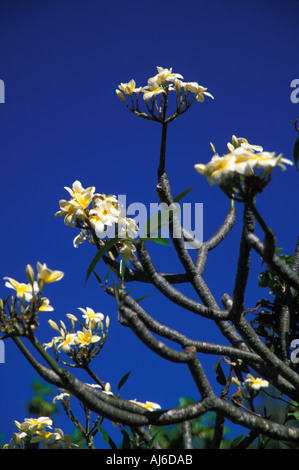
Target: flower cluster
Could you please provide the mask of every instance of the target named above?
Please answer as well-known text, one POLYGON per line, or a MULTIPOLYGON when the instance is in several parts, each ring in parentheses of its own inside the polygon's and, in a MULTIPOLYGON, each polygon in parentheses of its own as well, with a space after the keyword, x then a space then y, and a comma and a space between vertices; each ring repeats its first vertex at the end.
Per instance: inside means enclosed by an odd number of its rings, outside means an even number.
POLYGON ((51 418, 47 417, 41 417, 37 418, 25 418, 24 422, 20 423, 16 420, 15 423, 19 431, 18 433, 14 433, 10 442, 4 445, 4 449, 23 449, 38 448, 39 444, 41 443, 43 449, 68 449, 77 447, 77 444, 72 443, 73 437, 72 435, 64 435, 63 430, 56 428, 52 433, 53 422, 51 418))
POLYGON ((56 336, 48 343, 44 344, 45 349, 52 347, 57 355, 61 351, 66 353, 76 364, 89 363, 94 356, 100 352, 107 338, 109 325, 110 321, 108 316, 105 317, 101 312, 96 313, 92 308, 86 306, 86 309, 80 308, 84 322, 78 320, 76 316, 72 314, 67 314, 67 316, 71 321, 71 327, 69 331, 65 324, 61 319, 60 323, 60 327, 50 318, 49 323, 52 328, 60 333, 60 336, 56 336), (105 318, 105 333, 103 324, 104 318, 105 318))
POLYGON ((217 154, 213 145, 211 145, 214 155, 208 164, 196 164, 195 169, 201 174, 205 176, 211 185, 218 184, 224 191, 230 195, 233 193, 243 195, 249 187, 255 192, 260 192, 263 188, 270 180, 272 171, 276 166, 280 166, 284 171, 286 168, 284 164, 293 164, 289 159, 282 158, 282 154, 276 156, 275 153, 263 151, 262 146, 252 145, 244 138, 238 138, 233 135, 232 142, 227 144, 228 152, 221 156, 217 154))
POLYGON ((169 91, 173 91, 176 93, 177 107, 175 114, 170 119, 174 118, 189 108, 195 99, 199 102, 203 102, 206 95, 213 99, 213 96, 207 92, 207 88, 200 85, 196 82, 184 82, 182 74, 174 73, 171 68, 169 69, 158 66, 156 75, 148 79, 146 86, 136 87, 136 83, 133 78, 127 83, 121 83, 116 90, 116 94, 121 100, 125 102, 131 111, 140 116, 162 121, 163 117, 163 112, 157 107, 158 116, 154 115, 154 108, 150 109, 148 104, 152 99, 152 106, 156 104, 157 97, 160 96, 166 101, 167 96, 169 91), (149 115, 142 113, 139 108, 139 94, 143 92, 143 99, 149 111, 149 115), (131 109, 127 101, 126 95, 130 98, 131 109), (136 105, 133 98, 135 94, 136 98, 136 105))
POLYGON ((114 256, 122 255, 126 262, 134 258, 135 247, 132 240, 137 236, 138 228, 134 220, 123 216, 123 209, 116 197, 117 196, 95 193, 95 187, 83 188, 81 182, 77 180, 73 183, 72 188, 65 187, 71 196, 71 200, 59 200, 60 210, 54 215, 64 217, 65 224, 72 227, 77 227, 81 229, 80 233, 73 239, 73 244, 76 248, 87 239, 92 244, 101 245, 108 235, 119 239, 114 251, 114 256))
MULTIPOLYGON (((42 295, 45 285, 51 283, 61 280, 64 275, 63 271, 52 270, 48 268, 46 263, 37 262, 37 277, 31 265, 27 265, 26 270, 27 283, 20 282, 10 277, 4 277, 6 287, 15 291, 15 297, 20 300, 17 305, 13 296, 12 298, 10 307, 7 299, 7 305, 11 315, 14 319, 17 330, 22 325, 35 330, 38 324, 37 319, 39 312, 46 312, 54 310, 48 298, 42 295), (20 314, 17 320, 16 314, 18 310, 20 310, 20 314)), ((3 309, 0 318, 2 332, 8 332, 5 325, 7 324, 7 327, 12 325, 7 318, 3 309)))
MULTIPOLYGON (((61 280, 64 275, 64 273, 60 271, 53 271, 47 267, 46 263, 42 264, 39 262, 37 262, 37 280, 35 280, 35 275, 33 270, 31 266, 27 264, 26 271, 26 276, 29 283, 21 283, 12 278, 8 277, 4 277, 4 280, 6 280, 5 286, 16 291, 16 296, 20 299, 25 302, 30 302, 37 293, 42 293, 43 289, 46 284, 55 282, 61 280)), ((46 306, 48 299, 44 299, 44 305, 40 310, 53 310, 50 306, 46 306)))

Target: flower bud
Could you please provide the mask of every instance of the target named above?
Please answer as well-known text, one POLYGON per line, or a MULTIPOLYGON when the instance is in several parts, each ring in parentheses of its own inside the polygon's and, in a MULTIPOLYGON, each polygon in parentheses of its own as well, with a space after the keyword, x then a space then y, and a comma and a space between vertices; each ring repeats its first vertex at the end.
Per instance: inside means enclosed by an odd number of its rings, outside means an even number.
POLYGON ((214 155, 217 155, 217 153, 213 144, 213 143, 210 142, 210 146, 214 155))
POLYGON ((56 330, 60 332, 60 330, 58 326, 53 320, 49 319, 48 322, 51 327, 56 330))
POLYGON ((26 268, 26 276, 28 281, 32 286, 34 283, 35 276, 32 266, 28 264, 26 268))
POLYGON ((116 94, 118 98, 126 103, 126 100, 124 95, 120 90, 116 90, 116 94))

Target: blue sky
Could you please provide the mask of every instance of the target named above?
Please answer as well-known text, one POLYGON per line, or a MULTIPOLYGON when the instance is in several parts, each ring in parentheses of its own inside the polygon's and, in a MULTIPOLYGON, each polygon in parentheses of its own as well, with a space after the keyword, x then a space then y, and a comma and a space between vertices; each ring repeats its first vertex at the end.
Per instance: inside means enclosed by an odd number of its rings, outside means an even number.
MULTIPOLYGON (((156 179, 161 132, 159 124, 140 119, 128 112, 115 93, 118 84, 134 78, 139 86, 156 73, 156 66, 171 67, 187 81, 196 81, 207 88, 216 99, 194 104, 189 111, 169 126, 166 165, 174 195, 193 185, 186 202, 204 204, 204 240, 213 235, 225 217, 230 203, 217 187, 211 187, 194 169, 194 163, 207 163, 211 159, 210 141, 220 153, 226 151, 226 144, 234 134, 292 159, 293 146, 297 136, 291 123, 299 113, 299 106, 290 101, 290 82, 298 76, 298 1, 184 1, 163 1, 156 5, 146 2, 56 1, 4 1, 0 5, 0 78, 5 82, 5 104, 0 104, 1 202, 0 279, 9 276, 25 283, 25 268, 28 263, 35 267, 37 261, 46 262, 50 268, 62 270, 65 274, 62 281, 47 287, 46 293, 55 309, 54 313, 41 315, 38 335, 42 343, 54 336, 47 319, 64 320, 66 313, 79 314, 78 308, 88 306, 111 317, 110 337, 95 365, 96 372, 115 389, 120 378, 131 369, 131 376, 123 391, 123 397, 158 402, 164 408, 176 406, 180 396, 199 397, 185 366, 167 363, 146 349, 131 332, 118 323, 115 302, 104 294, 93 279, 84 287, 86 270, 95 253, 91 246, 83 245, 76 250, 71 243, 77 231, 64 225, 63 219, 54 219, 59 200, 68 197, 64 188, 79 179, 84 187, 95 186, 100 193, 125 194, 128 203, 141 202, 147 205, 156 201, 156 179)), ((258 207, 277 235, 277 245, 291 253, 295 246, 299 222, 295 215, 298 196, 298 175, 294 167, 283 173, 278 169, 274 172, 271 183, 258 198, 258 207)), ((0 431, 9 438, 14 430, 13 420, 27 418, 24 403, 31 395, 32 370, 10 342, 5 342, 6 362, 1 365, 0 431)), ((238 219, 230 237, 216 250, 211 252, 204 277, 219 303, 224 292, 232 293, 243 207, 237 205, 238 219)), ((143 305, 155 318, 197 339, 224 343, 212 324, 169 304, 156 293, 144 301, 143 305)), ((179 266, 172 258, 174 249, 152 246, 151 252, 158 269, 166 271, 179 266)), ((261 261, 254 255, 247 299, 248 306, 252 306, 267 292, 255 292, 261 261)), ((212 369, 217 357, 200 357, 209 376, 214 380, 212 369)), ((138 297, 155 291, 150 286, 140 285, 135 292, 138 297)), ((0 292, 2 298, 9 294, 2 281, 0 292)), ((72 430, 72 425, 62 419, 64 430, 72 430)), ((101 265, 98 272, 104 276, 108 269, 101 265)))

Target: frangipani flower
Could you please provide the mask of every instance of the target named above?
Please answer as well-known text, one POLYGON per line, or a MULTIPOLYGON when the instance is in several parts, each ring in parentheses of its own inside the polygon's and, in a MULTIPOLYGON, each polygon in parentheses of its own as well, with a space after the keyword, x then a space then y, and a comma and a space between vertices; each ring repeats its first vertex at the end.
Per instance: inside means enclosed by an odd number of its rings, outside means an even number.
POLYGON ((229 152, 231 152, 236 148, 240 147, 240 146, 246 150, 251 151, 263 152, 263 147, 258 145, 253 145, 248 142, 247 139, 241 137, 237 138, 234 134, 232 137, 232 142, 227 143, 227 145, 229 152))
POLYGON ((100 341, 101 337, 96 335, 93 335, 92 331, 86 328, 83 328, 83 331, 78 331, 76 336, 75 338, 75 342, 79 347, 88 346, 99 341, 100 341))
POLYGON ((164 82, 173 81, 177 79, 183 79, 183 77, 181 74, 175 73, 172 72, 172 68, 169 69, 157 66, 157 68, 158 74, 148 80, 152 83, 156 83, 155 82, 160 85, 164 83, 164 82))
POLYGON ((214 99, 214 98, 211 94, 207 92, 207 88, 204 87, 199 85, 197 82, 187 82, 189 83, 184 83, 183 86, 185 90, 195 94, 196 96, 196 100, 200 102, 204 102, 204 95, 214 99))
POLYGON ((48 439, 48 441, 43 440, 42 447, 45 449, 49 448, 50 449, 64 449, 75 448, 79 445, 71 443, 73 442, 74 436, 69 434, 64 434, 62 430, 59 428, 55 428, 55 438, 54 442, 50 443, 48 439))
POLYGON ((133 92, 136 92, 136 90, 140 91, 140 88, 136 89, 136 83, 134 79, 132 79, 127 83, 122 83, 118 86, 120 90, 126 94, 131 96, 133 92))
POLYGON ((142 88, 140 87, 136 88, 136 84, 134 80, 133 79, 129 81, 131 82, 126 83, 122 83, 118 86, 119 88, 120 89, 116 89, 116 94, 118 97, 119 98, 126 103, 126 99, 123 93, 132 97, 133 92, 134 93, 136 93, 137 97, 142 88))
POLYGON ((22 423, 17 422, 19 421, 14 421, 19 431, 26 432, 31 432, 31 433, 44 430, 47 427, 52 428, 53 422, 51 418, 47 417, 40 417, 38 418, 25 418, 24 422, 22 423))
POLYGON ((42 264, 39 262, 37 262, 37 271, 38 269, 37 281, 40 287, 42 287, 46 284, 54 282, 61 280, 64 275, 63 271, 52 270, 47 267, 46 263, 42 264))
POLYGON ((265 388, 269 386, 269 382, 261 378, 256 378, 254 377, 250 374, 248 374, 246 379, 245 380, 245 381, 249 386, 255 390, 261 390, 259 389, 263 387, 265 388))
POLYGON ((125 217, 123 218, 119 218, 118 221, 118 237, 121 238, 136 238, 137 236, 138 231, 138 227, 134 219, 125 217))
POLYGON ((276 157, 274 153, 268 152, 260 152, 260 153, 252 155, 248 162, 249 165, 253 168, 264 168, 265 173, 270 172, 277 166, 281 167, 282 171, 286 171, 286 166, 283 164, 293 165, 293 162, 288 159, 282 158, 282 153, 276 157))
POLYGON ((75 447, 79 447, 75 444, 72 444, 72 441, 75 437, 70 434, 64 434, 62 430, 56 427, 55 432, 45 431, 38 431, 35 436, 31 438, 30 442, 32 443, 42 442, 42 449, 67 449, 75 447))
POLYGON ((121 245, 119 249, 119 251, 121 255, 127 264, 128 264, 129 260, 134 260, 135 256, 134 253, 136 250, 136 248, 132 241, 128 239, 121 241, 121 245))
POLYGON ((106 228, 109 227, 118 222, 118 218, 121 212, 121 210, 118 204, 116 197, 112 195, 108 196, 104 195, 97 195, 95 198, 94 208, 89 211, 89 220, 95 231, 98 238, 101 238, 101 234, 106 231, 106 228))
POLYGON ((165 90, 158 82, 149 80, 148 85, 142 88, 142 90, 144 93, 143 97, 144 101, 148 102, 151 98, 155 97, 160 94, 165 94, 166 92, 165 90))
POLYGON ((69 193, 72 197, 74 199, 80 204, 87 200, 83 197, 87 195, 90 199, 91 202, 93 195, 95 191, 95 187, 91 187, 84 189, 80 181, 77 180, 73 183, 72 188, 66 187, 64 187, 69 193))
MULTIPOLYGON (((76 226, 76 219, 82 219, 86 218, 86 215, 83 209, 85 209, 75 200, 68 201, 64 200, 60 200, 59 202, 60 208, 62 210, 55 212, 55 217, 59 217, 60 216, 64 217, 64 221, 67 226, 74 227, 76 226)), ((84 206, 86 205, 85 203, 84 206)))
POLYGON ((55 338, 58 343, 58 344, 57 348, 59 352, 61 350, 67 353, 71 350, 73 345, 75 345, 76 334, 74 333, 67 333, 62 330, 61 333, 61 337, 55 338))
POLYGON ((60 322, 63 328, 59 328, 57 324, 52 320, 50 318, 48 322, 51 327, 59 332, 61 336, 57 336, 53 338, 51 342, 44 344, 44 346, 47 350, 48 347, 54 347, 54 345, 57 345, 57 350, 59 351, 63 350, 65 353, 69 353, 75 343, 76 334, 74 333, 68 333, 64 324, 61 320, 60 322))
POLYGON ((57 433, 45 430, 41 431, 37 431, 35 435, 30 439, 30 443, 37 443, 43 441, 42 443, 42 447, 45 448, 49 448, 55 441, 60 439, 60 435, 57 433))
POLYGON ((21 299, 25 301, 30 302, 34 293, 35 295, 38 291, 38 287, 36 282, 34 282, 33 286, 30 284, 20 283, 12 278, 8 277, 4 277, 4 280, 8 280, 5 284, 5 286, 16 291, 16 296, 21 299))
POLYGON ((67 399, 69 399, 71 396, 71 394, 67 392, 62 389, 60 389, 61 391, 61 393, 57 395, 53 398, 52 403, 55 404, 58 402, 56 401, 61 401, 67 399))
POLYGON ((139 402, 135 399, 133 400, 129 400, 130 402, 135 403, 140 406, 148 410, 149 411, 155 411, 162 408, 161 407, 159 404, 152 402, 146 401, 145 403, 139 402))
POLYGON ((94 310, 89 307, 86 307, 86 309, 80 308, 78 309, 83 313, 82 317, 86 320, 86 325, 91 327, 92 328, 99 322, 100 322, 104 319, 104 315, 101 313, 95 313, 94 310))

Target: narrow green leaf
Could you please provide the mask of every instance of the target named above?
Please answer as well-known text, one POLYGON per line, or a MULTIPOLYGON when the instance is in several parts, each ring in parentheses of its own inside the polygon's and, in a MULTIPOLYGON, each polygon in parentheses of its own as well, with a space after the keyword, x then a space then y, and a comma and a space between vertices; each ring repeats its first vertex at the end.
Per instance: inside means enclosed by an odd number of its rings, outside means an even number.
POLYGON ((121 299, 122 301, 135 289, 136 289, 137 286, 136 286, 132 288, 128 291, 121 295, 121 299))
POLYGON ((99 276, 96 272, 96 271, 93 270, 93 273, 98 281, 101 287, 103 288, 103 284, 99 276))
POLYGON ((110 268, 106 275, 104 279, 104 280, 105 286, 107 282, 110 274, 111 274, 112 270, 110 268))
POLYGON ((121 432, 123 432, 123 439, 121 448, 124 449, 131 449, 131 443, 129 435, 126 431, 125 429, 121 432))
POLYGON ((173 199, 174 202, 177 203, 187 195, 193 188, 194 187, 191 187, 187 189, 182 192, 173 199))
POLYGON ((121 256, 120 267, 120 276, 123 277, 124 277, 126 267, 124 258, 122 257, 121 256))
POLYGON ((131 371, 130 371, 124 375, 120 381, 118 385, 117 391, 117 395, 118 395, 121 388, 125 383, 129 377, 129 376, 131 373, 131 371))
POLYGON ((114 292, 115 297, 118 305, 119 305, 119 291, 118 286, 116 281, 114 280, 113 284, 114 292))
POLYGON ((88 268, 87 273, 85 284, 85 286, 90 275, 93 271, 95 267, 100 260, 109 249, 111 249, 114 244, 120 239, 117 238, 111 238, 106 244, 100 248, 90 264, 88 268))
POLYGON ((169 241, 162 237, 155 237, 157 238, 153 238, 153 241, 158 244, 164 246, 171 246, 171 243, 169 241))
POLYGON ((148 219, 145 225, 143 233, 143 237, 153 236, 153 235, 158 233, 161 228, 165 227, 171 220, 173 213, 177 213, 182 209, 180 208, 168 208, 160 212, 159 210, 159 212, 148 219))
POLYGON ((102 436, 103 440, 111 447, 109 448, 116 450, 117 448, 116 444, 114 442, 112 439, 103 428, 99 425, 97 427, 99 431, 102 436))
POLYGON ((236 448, 239 443, 240 443, 243 438, 243 435, 239 435, 241 436, 238 436, 234 439, 233 440, 230 445, 231 450, 232 449, 236 448))
POLYGON ((167 240, 164 238, 160 236, 156 237, 151 237, 153 238, 144 237, 146 238, 141 238, 142 241, 147 242, 154 242, 160 245, 167 246, 171 246, 171 243, 167 240))
POLYGON ((298 137, 294 145, 293 156, 294 154, 294 160, 297 171, 298 171, 299 152, 299 139, 298 137))
POLYGON ((139 302, 152 295, 153 294, 149 294, 144 296, 137 298, 139 299, 135 299, 135 302, 139 303, 139 302))
POLYGON ((160 431, 157 431, 153 436, 146 446, 147 449, 152 449, 156 440, 157 437, 160 431))

